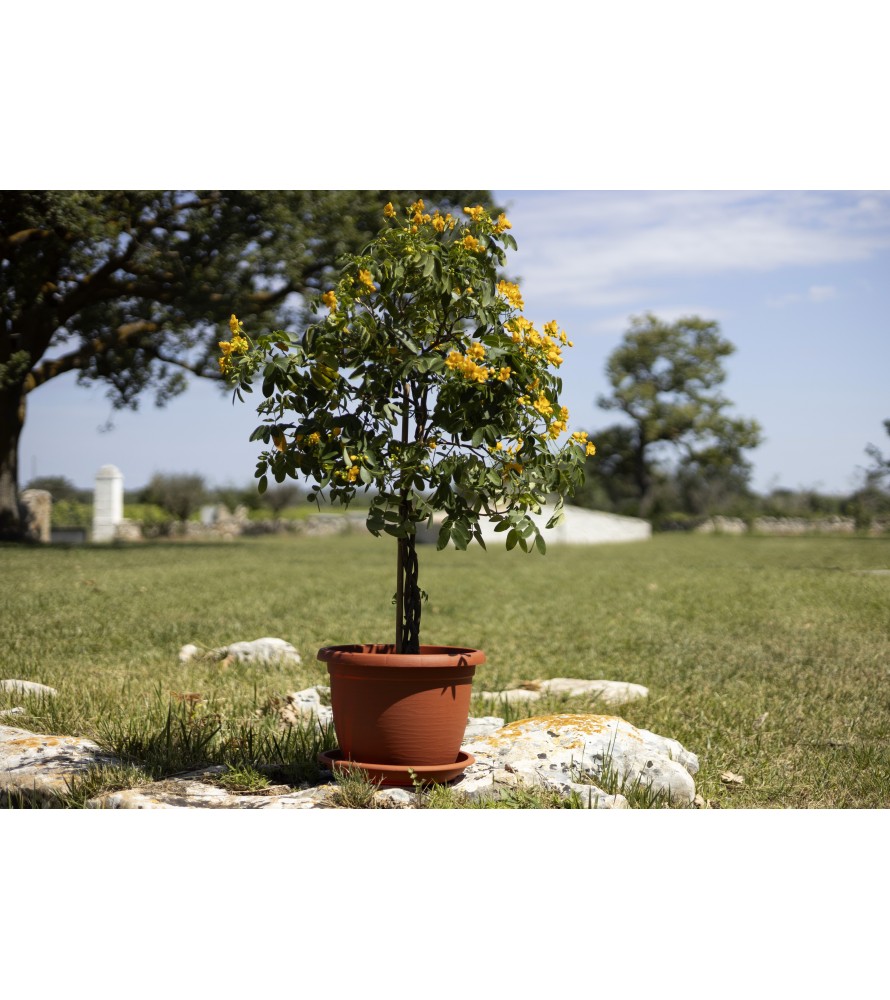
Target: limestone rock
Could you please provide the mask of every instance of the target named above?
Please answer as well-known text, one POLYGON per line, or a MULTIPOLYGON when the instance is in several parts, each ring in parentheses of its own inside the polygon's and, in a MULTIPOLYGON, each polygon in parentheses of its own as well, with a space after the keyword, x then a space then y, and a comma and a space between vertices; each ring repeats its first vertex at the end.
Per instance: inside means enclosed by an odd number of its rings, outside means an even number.
MULTIPOLYGON (((469 741, 463 747, 476 758, 456 787, 466 782, 466 791, 477 794, 485 788, 487 775, 501 768, 522 776, 530 784, 538 782, 546 786, 576 790, 581 777, 594 781, 610 770, 623 790, 639 784, 665 796, 672 805, 690 805, 694 800, 695 788, 692 776, 698 771, 698 758, 675 740, 636 728, 619 717, 584 714, 565 714, 530 718, 509 724, 489 735, 469 741)), ((607 794, 597 789, 599 796, 607 794)))
POLYGON ((0 710, 0 717, 5 717, 25 714, 25 709, 20 706, 16 706, 11 708, 3 710, 0 710))
POLYGON ((35 734, 26 730, 0 725, 0 803, 12 793, 18 793, 35 802, 51 802, 55 794, 66 792, 70 779, 84 775, 93 767, 101 765, 118 765, 122 761, 104 752, 92 741, 78 737, 35 734))
POLYGON ((503 718, 489 716, 479 717, 475 717, 469 716, 463 742, 474 739, 481 736, 488 735, 505 724, 503 718))
POLYGON ((39 695, 52 696, 56 696, 58 692, 55 688, 35 682, 15 679, 0 680, 0 690, 39 695))
POLYGON ((324 705, 321 698, 330 696, 330 688, 323 686, 315 686, 300 691, 287 693, 284 702, 278 705, 277 710, 282 721, 290 725, 298 725, 309 720, 316 720, 321 727, 332 723, 332 710, 329 705, 324 705))
POLYGON ((497 692, 481 692, 479 696, 487 702, 513 704, 536 701, 546 694, 571 697, 596 697, 609 705, 617 705, 648 696, 649 692, 643 685, 627 682, 598 679, 566 678, 553 678, 533 681, 521 688, 509 689, 497 692))
POLYGON ((520 688, 518 689, 510 689, 496 692, 488 691, 480 692, 479 696, 486 702, 497 703, 515 704, 525 702, 531 702, 539 700, 541 696, 540 692, 535 690, 520 688))
POLYGON ((635 683, 596 679, 592 680, 573 678, 553 678, 535 682, 542 693, 572 697, 591 696, 597 697, 607 704, 612 705, 622 704, 636 699, 648 697, 648 688, 635 683))
POLYGON ((206 659, 266 664, 283 660, 295 664, 302 663, 300 654, 292 644, 280 638, 264 637, 251 641, 241 641, 225 646, 202 652, 200 648, 194 644, 187 644, 181 647, 178 654, 179 662, 183 664, 195 659, 206 659))
POLYGON ((179 662, 183 664, 200 657, 201 651, 199 647, 194 644, 186 644, 181 647, 178 654, 179 662))
POLYGON ((300 790, 291 790, 285 786, 260 790, 255 793, 233 792, 212 783, 212 779, 225 771, 225 767, 212 767, 125 790, 106 793, 88 801, 87 808, 116 809, 169 809, 174 808, 247 809, 297 809, 332 808, 332 786, 322 785, 300 790))

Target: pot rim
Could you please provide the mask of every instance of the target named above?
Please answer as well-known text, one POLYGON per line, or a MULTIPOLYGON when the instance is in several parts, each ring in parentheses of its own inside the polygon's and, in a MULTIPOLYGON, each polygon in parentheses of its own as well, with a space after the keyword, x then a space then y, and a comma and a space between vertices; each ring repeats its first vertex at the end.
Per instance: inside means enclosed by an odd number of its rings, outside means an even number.
POLYGON ((317 659, 323 662, 355 666, 418 667, 458 667, 475 666, 486 661, 485 654, 482 650, 461 646, 421 645, 419 654, 396 653, 394 644, 346 644, 327 646, 318 650, 317 659))

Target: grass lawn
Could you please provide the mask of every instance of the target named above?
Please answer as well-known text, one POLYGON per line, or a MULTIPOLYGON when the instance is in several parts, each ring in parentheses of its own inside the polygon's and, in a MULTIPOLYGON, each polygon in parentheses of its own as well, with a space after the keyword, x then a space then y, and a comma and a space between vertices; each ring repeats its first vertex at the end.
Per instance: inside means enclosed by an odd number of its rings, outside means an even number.
MULTIPOLYGON (((650 698, 624 706, 619 714, 635 725, 675 738, 699 756, 698 791, 724 808, 884 808, 890 805, 890 576, 857 572, 890 568, 890 539, 717 537, 662 535, 643 543, 597 546, 551 546, 546 556, 474 548, 467 552, 420 550, 421 586, 431 595, 423 611, 422 642, 479 646, 489 658, 477 671, 474 691, 494 690, 539 678, 573 676, 638 682, 650 688, 650 698), (725 770, 744 776, 743 787, 727 787, 719 778, 725 770)), ((255 764, 278 766, 299 779, 320 746, 334 746, 333 735, 277 726, 274 715, 257 714, 287 692, 328 681, 314 650, 329 643, 392 641, 395 541, 359 533, 329 538, 261 537, 226 543, 150 543, 122 547, 0 548, 0 677, 33 680, 58 688, 57 699, 41 699, 0 692, 0 709, 24 704, 28 712, 2 721, 39 732, 85 735, 147 764, 151 774, 174 773, 202 759, 229 763, 250 773, 255 764), (303 653, 302 668, 178 663, 177 652, 187 641, 210 647, 268 635, 288 639, 303 653)), ((558 710, 612 712, 593 701, 549 701, 496 713, 511 718, 558 710)), ((493 714, 493 709, 474 697, 473 715, 493 714)))

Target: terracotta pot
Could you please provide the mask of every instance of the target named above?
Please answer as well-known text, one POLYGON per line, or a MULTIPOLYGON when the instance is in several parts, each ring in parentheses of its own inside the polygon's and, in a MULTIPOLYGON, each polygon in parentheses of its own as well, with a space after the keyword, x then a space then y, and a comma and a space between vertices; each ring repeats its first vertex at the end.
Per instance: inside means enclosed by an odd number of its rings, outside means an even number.
POLYGON ((393 645, 345 645, 321 648, 316 657, 326 663, 330 678, 333 721, 343 759, 410 768, 451 764, 457 761, 468 718, 472 681, 476 665, 485 661, 485 654, 479 650, 458 647, 421 646, 419 654, 395 654, 393 645))

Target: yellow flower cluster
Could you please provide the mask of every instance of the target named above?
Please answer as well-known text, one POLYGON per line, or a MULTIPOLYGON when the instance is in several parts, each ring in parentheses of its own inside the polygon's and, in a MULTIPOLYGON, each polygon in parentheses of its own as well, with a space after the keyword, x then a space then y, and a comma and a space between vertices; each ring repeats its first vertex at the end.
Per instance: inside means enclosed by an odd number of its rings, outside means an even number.
POLYGON ((396 211, 392 203, 388 202, 384 209, 384 216, 387 218, 392 218, 396 216, 396 211))
POLYGON ((466 234, 461 242, 464 247, 472 252, 479 253, 483 252, 483 247, 477 238, 470 234, 466 234))
POLYGON ((585 445, 586 456, 594 456, 596 453, 596 448, 593 443, 588 441, 588 436, 587 432, 576 432, 572 434, 572 439, 578 443, 585 445))
POLYGON ((553 411, 552 405, 543 393, 539 393, 533 404, 534 409, 543 416, 550 416, 553 411))
POLYGON ((424 212, 425 205, 422 199, 417 199, 419 200, 408 208, 411 213, 410 220, 412 224, 412 232, 417 232, 416 228, 422 224, 431 222, 431 216, 424 212))
POLYGON ((235 370, 231 359, 231 355, 243 355, 249 350, 249 342, 243 334, 243 326, 234 313, 228 322, 232 333, 232 340, 218 343, 222 355, 219 359, 219 366, 223 375, 227 376, 235 370))
POLYGON ((491 373, 490 369, 476 363, 485 356, 485 349, 482 344, 473 342, 467 350, 466 356, 455 350, 449 353, 445 360, 446 367, 463 375, 467 380, 482 383, 486 382, 491 373))
POLYGON ((432 226, 437 232, 442 233, 446 229, 453 230, 457 220, 449 213, 443 216, 437 209, 432 218, 432 226))
POLYGON ((493 230, 498 234, 500 234, 507 230, 512 228, 512 224, 507 220, 504 213, 500 213, 496 224, 493 230))
POLYGON ((365 290, 370 291, 375 291, 375 286, 370 271, 366 269, 360 269, 358 273, 358 280, 365 286, 365 290))
POLYGON ((325 293, 322 297, 323 304, 328 307, 331 313, 336 312, 338 305, 338 301, 335 293, 332 290, 325 293))
POLYGON ((498 281, 497 290, 501 294, 513 308, 521 309, 525 306, 518 286, 514 283, 504 280, 498 281))
POLYGON ((464 213, 468 215, 473 222, 478 222, 487 214, 485 210, 482 206, 476 206, 474 207, 464 207, 464 213))
POLYGON ((558 368, 563 362, 560 344, 574 345, 566 337, 564 331, 559 331, 555 320, 544 325, 544 335, 537 331, 533 324, 524 317, 519 316, 509 319, 503 328, 510 333, 514 343, 523 344, 525 348, 524 354, 530 349, 540 350, 550 365, 558 368))
POLYGON ((569 414, 567 407, 561 407, 558 419, 552 421, 548 428, 548 436, 552 439, 556 438, 567 430, 567 425, 569 414))

